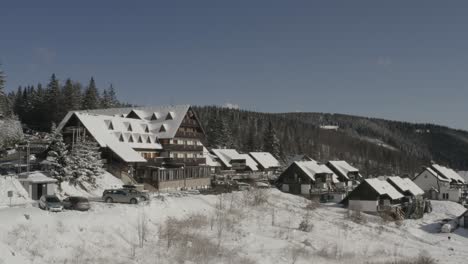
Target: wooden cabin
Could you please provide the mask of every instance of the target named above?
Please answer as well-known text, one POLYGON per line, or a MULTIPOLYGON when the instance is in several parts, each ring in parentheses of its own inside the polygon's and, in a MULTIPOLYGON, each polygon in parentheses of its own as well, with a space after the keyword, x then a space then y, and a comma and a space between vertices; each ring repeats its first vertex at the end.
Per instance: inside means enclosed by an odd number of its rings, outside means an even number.
POLYGON ((341 203, 352 210, 359 210, 365 212, 375 213, 381 211, 393 210, 394 208, 399 207, 404 196, 386 181, 374 178, 372 179, 365 179, 352 191, 351 191, 341 203))
POLYGON ((328 167, 315 161, 295 161, 279 176, 277 183, 278 187, 284 192, 306 195, 318 194, 330 191, 332 189, 333 173, 328 167))

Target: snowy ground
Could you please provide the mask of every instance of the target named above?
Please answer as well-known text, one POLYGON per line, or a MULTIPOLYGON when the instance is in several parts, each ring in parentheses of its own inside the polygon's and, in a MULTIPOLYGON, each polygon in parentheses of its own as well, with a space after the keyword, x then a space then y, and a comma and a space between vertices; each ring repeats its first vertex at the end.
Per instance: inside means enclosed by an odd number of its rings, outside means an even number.
POLYGON ((262 204, 265 193, 239 192, 220 196, 208 195, 188 195, 184 197, 167 196, 156 198, 145 204, 136 205, 93 203, 90 212, 67 211, 60 213, 50 213, 33 207, 0 209, 0 263, 14 264, 19 263, 147 263, 377 263, 426 254, 431 256, 441 263, 465 263, 468 258, 468 231, 460 228, 450 235, 452 239, 448 241, 448 235, 438 233, 440 219, 455 217, 464 211, 463 206, 450 202, 433 202, 434 211, 420 220, 407 220, 398 225, 392 222, 385 222, 379 218, 368 216, 365 222, 357 223, 346 217, 346 210, 332 206, 323 206, 314 210, 306 210, 307 200, 271 189, 267 191, 267 203, 262 204), (304 232, 297 229, 302 219, 308 217, 313 226, 311 232, 304 232))
POLYGON ((0 208, 3 207, 10 206, 10 201, 12 206, 24 205, 24 204, 32 202, 28 194, 16 177, 12 176, 0 176, 0 208), (8 196, 8 191, 12 191, 13 195, 10 200, 8 196))

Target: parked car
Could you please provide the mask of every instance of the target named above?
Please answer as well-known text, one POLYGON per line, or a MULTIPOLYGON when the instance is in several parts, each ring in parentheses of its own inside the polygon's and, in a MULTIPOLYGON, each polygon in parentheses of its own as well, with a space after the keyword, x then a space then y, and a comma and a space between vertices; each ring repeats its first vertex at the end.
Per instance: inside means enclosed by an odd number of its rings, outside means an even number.
POLYGON ((86 211, 90 209, 90 204, 88 199, 84 197, 71 196, 63 200, 62 202, 65 209, 75 210, 86 211))
POLYGON ((127 203, 136 204, 140 202, 141 200, 141 196, 140 192, 134 190, 128 189, 114 189, 110 190, 105 190, 103 193, 102 199, 107 203, 114 203, 112 202, 121 203, 127 203))
POLYGON ((53 195, 43 195, 39 200, 39 208, 50 211, 55 212, 59 212, 63 210, 63 205, 61 201, 57 196, 53 195))
POLYGON ((144 192, 137 190, 135 186, 133 185, 123 185, 123 187, 122 189, 126 190, 132 193, 136 193, 140 195, 140 200, 144 202, 149 200, 150 198, 148 192, 144 192), (127 187, 130 186, 132 187, 127 187))

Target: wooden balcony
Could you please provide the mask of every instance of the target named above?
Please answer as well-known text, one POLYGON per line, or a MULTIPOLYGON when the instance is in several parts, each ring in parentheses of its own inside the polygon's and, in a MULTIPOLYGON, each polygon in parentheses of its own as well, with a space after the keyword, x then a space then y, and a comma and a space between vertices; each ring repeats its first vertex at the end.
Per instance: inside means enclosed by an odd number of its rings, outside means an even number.
POLYGON ((188 119, 190 120, 184 119, 181 124, 182 127, 199 127, 199 125, 197 121, 195 120, 188 119))
POLYGON ((195 138, 200 139, 204 138, 204 134, 203 133, 195 132, 191 132, 177 131, 175 137, 176 138, 195 138))
POLYGON ((204 158, 157 158, 149 161, 150 165, 160 166, 165 165, 174 165, 193 166, 198 166, 198 165, 206 163, 206 159, 204 158))
POLYGON ((202 152, 203 150, 203 146, 199 145, 194 145, 176 144, 167 144, 163 145, 163 147, 165 150, 174 151, 195 151, 202 152))

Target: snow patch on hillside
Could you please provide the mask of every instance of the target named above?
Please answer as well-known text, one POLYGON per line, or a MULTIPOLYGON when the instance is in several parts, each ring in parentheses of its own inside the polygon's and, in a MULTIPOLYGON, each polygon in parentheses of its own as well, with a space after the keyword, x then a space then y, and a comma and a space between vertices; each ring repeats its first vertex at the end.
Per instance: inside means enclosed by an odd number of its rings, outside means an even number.
POLYGON ((60 197, 74 196, 93 197, 100 197, 104 190, 108 189, 121 188, 124 183, 119 179, 114 176, 108 172, 106 172, 101 175, 96 177, 96 184, 91 184, 87 182, 82 182, 78 184, 73 184, 69 182, 62 182, 60 185, 61 188, 58 191, 60 197))

